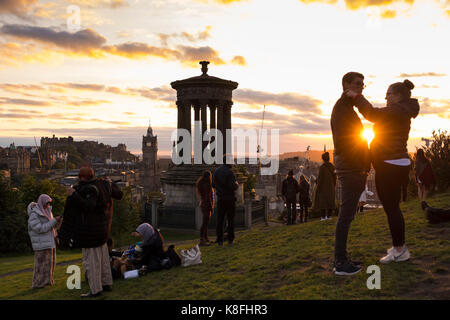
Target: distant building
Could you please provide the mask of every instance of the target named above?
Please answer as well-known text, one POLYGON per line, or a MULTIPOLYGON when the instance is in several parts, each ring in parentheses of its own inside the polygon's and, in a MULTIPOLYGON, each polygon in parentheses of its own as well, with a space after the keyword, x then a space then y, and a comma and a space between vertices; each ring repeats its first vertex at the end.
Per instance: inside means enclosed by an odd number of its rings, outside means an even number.
POLYGON ((149 125, 146 136, 143 136, 142 143, 143 165, 143 174, 142 178, 141 183, 144 187, 144 192, 159 191, 161 187, 160 181, 160 177, 158 168, 157 153, 158 151, 157 136, 153 135, 153 131, 151 125, 149 125))
POLYGON ((30 163, 31 155, 29 151, 24 147, 16 147, 14 143, 8 148, 0 148, 0 169, 9 170, 11 174, 29 173, 30 169, 30 163))

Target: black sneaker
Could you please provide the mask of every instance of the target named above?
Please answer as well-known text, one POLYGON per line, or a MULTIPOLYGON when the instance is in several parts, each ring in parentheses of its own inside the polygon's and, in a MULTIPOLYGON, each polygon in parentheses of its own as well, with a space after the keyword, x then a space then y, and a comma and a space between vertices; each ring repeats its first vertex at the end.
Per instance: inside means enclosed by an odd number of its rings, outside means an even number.
POLYGON ((112 290, 112 286, 110 285, 106 285, 102 287, 103 291, 106 292, 111 292, 112 290))
POLYGON ((102 292, 99 292, 95 294, 93 294, 90 292, 89 292, 85 294, 81 294, 80 297, 83 298, 91 298, 98 297, 102 295, 102 292))
POLYGON ((349 261, 344 261, 346 262, 336 263, 335 261, 333 271, 335 275, 353 275, 358 273, 362 270, 362 266, 357 266, 352 263, 349 261))

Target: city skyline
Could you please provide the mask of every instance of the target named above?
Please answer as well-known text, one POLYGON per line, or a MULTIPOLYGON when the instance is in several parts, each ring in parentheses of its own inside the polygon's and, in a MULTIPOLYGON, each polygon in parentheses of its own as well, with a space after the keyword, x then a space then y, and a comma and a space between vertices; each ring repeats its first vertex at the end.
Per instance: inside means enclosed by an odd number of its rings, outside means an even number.
MULTIPOLYGON (((440 0, 396 1, 355 1, 288 0, 276 3, 264 0, 235 1, 179 0, 155 1, 86 0, 56 1, 21 0, 1 2, 0 7, 0 99, 1 111, 0 146, 6 147, 13 142, 17 145, 34 145, 34 137, 49 136, 71 136, 78 140, 91 140, 113 145, 125 142, 130 152, 141 154, 141 143, 150 119, 159 143, 159 156, 170 156, 170 134, 176 127, 175 91, 170 86, 170 82, 201 74, 199 60, 210 60, 209 75, 238 82, 240 86, 233 92, 233 128, 260 128, 263 106, 266 105, 264 129, 280 129, 280 153, 302 151, 309 145, 316 150, 333 149, 329 120, 332 107, 341 94, 341 77, 348 71, 357 71, 365 74, 365 96, 378 107, 384 106, 384 95, 389 84, 408 78, 417 86, 412 93, 421 103, 421 112, 413 122, 408 147, 410 152, 423 143, 421 137, 430 137, 434 129, 450 128, 450 98, 448 94, 450 67, 448 61, 450 49, 445 40, 450 30, 449 2, 440 0), (80 23, 78 31, 68 28, 75 11, 68 10, 72 4, 80 10, 80 23)), ((365 129, 372 124, 364 120, 365 129)))

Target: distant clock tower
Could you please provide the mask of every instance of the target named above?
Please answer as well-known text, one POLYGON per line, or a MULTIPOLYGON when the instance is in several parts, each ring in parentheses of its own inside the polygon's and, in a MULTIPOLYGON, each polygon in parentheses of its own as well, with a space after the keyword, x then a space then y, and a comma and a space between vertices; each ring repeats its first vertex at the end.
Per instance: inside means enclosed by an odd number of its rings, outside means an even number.
POLYGON ((145 192, 155 191, 159 191, 160 185, 158 170, 157 153, 158 149, 157 140, 157 135, 155 137, 150 123, 147 131, 147 135, 143 137, 142 143, 143 163, 143 167, 144 175, 143 184, 145 192))

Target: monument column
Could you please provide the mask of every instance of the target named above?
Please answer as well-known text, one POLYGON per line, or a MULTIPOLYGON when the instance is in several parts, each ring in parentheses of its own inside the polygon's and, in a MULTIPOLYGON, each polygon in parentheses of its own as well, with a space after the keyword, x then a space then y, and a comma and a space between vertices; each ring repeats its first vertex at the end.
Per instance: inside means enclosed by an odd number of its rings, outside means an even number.
POLYGON ((204 99, 201 99, 199 102, 200 107, 201 111, 201 120, 202 124, 201 128, 202 136, 202 153, 203 155, 203 151, 207 148, 208 143, 207 141, 203 141, 203 136, 207 129, 207 110, 208 100, 204 99))
MULTIPOLYGON (((231 111, 232 101, 227 100, 225 101, 224 102, 222 107, 223 111, 223 117, 224 145, 224 153, 228 152, 227 151, 226 146, 227 137, 226 133, 229 128, 231 131, 231 111)), ((231 144, 231 139, 230 142, 231 144)))
POLYGON ((184 105, 183 122, 184 120, 184 128, 190 132, 191 134, 191 104, 193 104, 189 101, 186 101, 184 105))

